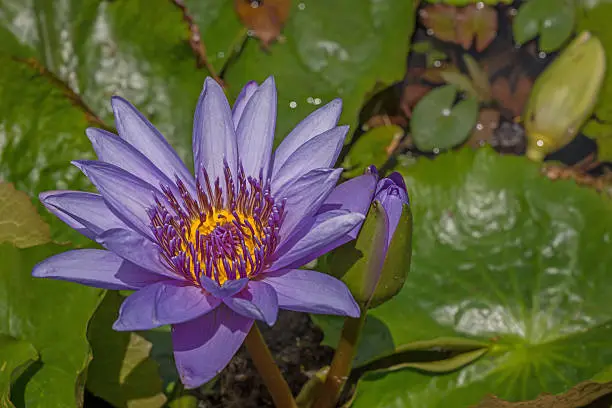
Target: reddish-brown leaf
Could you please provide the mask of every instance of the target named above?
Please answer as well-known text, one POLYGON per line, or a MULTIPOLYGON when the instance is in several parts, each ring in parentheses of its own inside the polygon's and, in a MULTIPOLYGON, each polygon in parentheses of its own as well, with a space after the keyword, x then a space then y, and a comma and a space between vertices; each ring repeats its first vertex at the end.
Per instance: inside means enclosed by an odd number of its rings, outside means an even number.
POLYGON ((491 87, 491 91, 493 98, 499 102, 505 109, 511 112, 514 117, 520 116, 528 99, 531 89, 533 85, 533 81, 528 77, 524 75, 520 75, 514 87, 512 87, 508 79, 503 77, 496 78, 491 87))
POLYGON ((479 3, 466 6, 457 13, 456 26, 456 42, 461 45, 467 50, 471 48, 473 41, 477 51, 482 52, 496 37, 498 28, 497 13, 494 8, 479 3))
POLYGON ((469 146, 477 148, 485 144, 489 144, 493 136, 496 129, 498 128, 500 120, 500 113, 497 109, 485 108, 479 112, 479 117, 470 137, 466 143, 469 146))
POLYGON ((420 100, 424 96, 431 90, 431 87, 421 84, 410 84, 405 87, 403 93, 401 100, 400 105, 402 111, 406 116, 410 118, 412 114, 412 110, 420 100))
POLYGON ((260 39, 262 46, 266 48, 279 37, 283 26, 289 15, 291 2, 288 0, 234 0, 235 10, 239 17, 243 25, 252 31, 254 36, 260 39))
POLYGON ((455 23, 457 16, 457 8, 453 6, 440 4, 425 6, 420 10, 419 15, 423 24, 427 27, 428 33, 443 41, 456 42, 456 34, 455 23))

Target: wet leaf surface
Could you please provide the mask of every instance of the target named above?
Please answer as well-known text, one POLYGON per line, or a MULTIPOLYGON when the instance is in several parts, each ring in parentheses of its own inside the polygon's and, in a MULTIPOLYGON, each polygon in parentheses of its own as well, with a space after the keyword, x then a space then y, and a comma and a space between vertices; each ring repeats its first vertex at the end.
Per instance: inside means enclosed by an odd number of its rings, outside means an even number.
POLYGON ((155 408, 162 407, 166 401, 159 372, 159 366, 151 357, 152 343, 147 340, 137 333, 113 331, 112 326, 118 315, 119 307, 125 298, 114 291, 108 291, 106 295, 90 321, 88 329, 88 336, 92 349, 93 359, 88 367, 87 382, 87 388, 96 395, 113 404, 114 407, 135 408, 155 408))
POLYGON ((50 231, 49 226, 41 219, 27 194, 21 191, 17 191, 11 183, 0 182, 0 214, 4 214, 0 218, 0 243, 10 243, 19 248, 24 248, 46 243, 50 240, 50 231))
POLYGON ((391 125, 376 127, 361 135, 352 147, 349 154, 345 159, 342 166, 345 170, 345 176, 348 178, 363 174, 367 166, 374 165, 380 168, 387 160, 391 152, 388 150, 394 140, 401 138, 404 132, 400 127, 391 125))
MULTIPOLYGON (((342 0, 331 2, 292 2, 291 16, 282 32, 286 40, 272 45, 268 53, 261 52, 258 42, 252 39, 247 42, 239 59, 226 70, 225 81, 230 84, 243 84, 250 80, 263 81, 268 75, 274 75, 278 90, 278 120, 276 126, 276 144, 280 141, 298 122, 315 109, 335 98, 343 98, 343 113, 339 123, 355 126, 361 107, 375 86, 387 85, 402 78, 405 70, 405 60, 413 27, 414 12, 412 3, 399 0, 365 1, 358 4, 351 0, 342 0)), ((236 97, 241 88, 233 86, 228 90, 231 96, 236 97)))
POLYGON ((16 381, 11 393, 11 399, 16 407, 31 406, 46 408, 60 408, 82 406, 84 384, 81 376, 90 359, 90 351, 86 336, 87 322, 100 301, 103 291, 67 282, 33 278, 30 273, 35 264, 55 254, 70 249, 63 246, 51 244, 41 245, 24 249, 18 249, 9 244, 0 244, 0 311, 4 317, 0 321, 0 334, 12 336, 31 343, 40 354, 40 360, 29 367, 16 381))
POLYGON ((429 152, 447 149, 457 146, 467 139, 476 122, 478 115, 478 103, 475 98, 470 98, 454 103, 457 96, 457 90, 455 86, 448 85, 433 90, 420 100, 414 110, 411 125, 412 136, 416 147, 423 151, 429 152))
POLYGON ((538 44, 540 49, 545 52, 549 52, 557 50, 569 39, 574 27, 576 17, 575 7, 573 2, 569 0, 531 0, 522 4, 513 23, 513 30, 515 41, 519 44, 523 44, 539 36, 538 44))
MULTIPOLYGON (((510 402, 534 399, 544 390, 553 393, 563 393, 578 383, 589 379, 610 365, 612 354, 607 340, 612 333, 612 315, 607 307, 610 253, 606 250, 612 229, 611 204, 609 200, 570 181, 552 181, 541 175, 539 167, 523 158, 500 156, 487 149, 449 153, 432 160, 422 159, 415 165, 402 170, 408 185, 414 217, 414 250, 410 276, 401 292, 392 300, 369 312, 368 319, 378 323, 378 332, 387 332, 395 349, 416 342, 443 336, 461 337, 485 342, 490 351, 475 362, 453 373, 442 375, 429 375, 408 369, 387 373, 368 374, 359 383, 354 407, 421 407, 471 406, 490 393, 510 402)), ((367 323, 360 350, 370 356, 389 353, 389 342, 380 347, 367 323)))
POLYGON ((31 343, 9 336, 0 334, 0 405, 4 408, 15 408, 10 399, 10 388, 15 379, 31 364, 38 359, 38 353, 31 343))

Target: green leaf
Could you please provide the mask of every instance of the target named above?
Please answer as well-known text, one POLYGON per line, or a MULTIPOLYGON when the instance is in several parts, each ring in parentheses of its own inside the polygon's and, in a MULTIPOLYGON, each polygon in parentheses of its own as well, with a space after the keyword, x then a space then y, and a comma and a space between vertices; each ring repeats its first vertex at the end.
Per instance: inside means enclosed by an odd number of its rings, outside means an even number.
MULTIPOLYGON (((69 160, 92 159, 93 153, 84 131, 88 126, 112 128, 113 120, 109 97, 114 94, 124 96, 151 119, 189 165, 192 161, 191 144, 193 113, 207 71, 196 67, 197 59, 189 43, 189 26, 184 20, 183 11, 172 2, 165 0, 104 1, 92 0, 63 2, 60 8, 53 2, 0 0, 0 83, 0 130, 6 134, 0 147, 0 177, 35 197, 42 191, 56 189, 86 190, 92 187, 69 160)), ((203 19, 198 31, 206 39, 212 39, 228 20, 227 4, 212 0, 198 2, 196 11, 211 10, 212 20, 203 19)), ((84 244, 89 242, 44 211, 42 206, 38 208, 51 225, 53 240, 84 244)))
MULTIPOLYGON (((379 278, 376 282, 375 290, 369 301, 369 307, 374 308, 388 301, 392 298, 400 291, 404 284, 409 273, 411 260, 412 249, 412 213, 409 205, 404 204, 401 215, 390 243, 383 263, 379 278)), ((377 204, 384 212, 384 208, 380 203, 376 201, 373 205, 377 204)))
MULTIPOLYGON (((25 60, 17 60, 0 57, 0 80, 4 84, 0 89, 0 129, 7 133, 5 142, 0 145, 0 178, 14 183, 16 188, 34 196, 43 191, 66 188, 86 190, 90 188, 86 179, 69 161, 75 159, 93 159, 93 152, 83 132, 88 123, 85 113, 71 104, 61 89, 55 86, 49 77, 40 74, 36 66, 25 60)), ((34 199, 41 214, 51 226, 52 238, 59 241, 89 242, 83 238, 45 210, 38 200, 34 199)))
POLYGON ((112 329, 112 325, 116 318, 121 304, 125 298, 114 291, 108 291, 89 324, 88 333, 88 338, 92 348, 93 358, 88 368, 87 381, 87 388, 93 393, 111 403, 116 407, 145 408, 162 407, 166 401, 157 363, 150 357, 152 344, 140 335, 136 333, 126 332, 119 332, 112 329))
POLYGON ((0 321, 0 334, 11 336, 31 343, 40 354, 40 361, 33 365, 20 376, 12 391, 11 399, 17 407, 65 408, 82 405, 83 387, 80 376, 90 360, 89 347, 86 337, 86 327, 89 319, 100 301, 103 291, 67 282, 35 278, 31 277, 31 271, 35 264, 57 253, 65 251, 67 247, 51 244, 22 249, 18 249, 8 244, 1 244, 0 249, 0 307, 3 317, 0 321))
POLYGON ((513 32, 515 40, 518 44, 523 44, 539 35, 539 47, 542 51, 549 52, 555 51, 563 45, 569 38, 574 28, 576 17, 575 7, 572 0, 530 0, 521 6, 513 23, 513 32))
POLYGON ((425 2, 430 3, 440 3, 452 5, 457 6, 465 6, 471 4, 483 3, 489 5, 505 4, 509 4, 513 2, 513 0, 425 0, 425 2))
POLYGON ((49 227, 40 217, 31 203, 29 198, 25 193, 15 190, 13 186, 9 183, 0 182, 0 224, 0 243, 8 242, 20 248, 28 247, 46 243, 50 240, 50 234, 49 227))
MULTIPOLYGON (((441 337, 465 338, 487 344, 489 351, 473 363, 455 372, 444 375, 431 375, 410 369, 366 375, 358 385, 354 407, 466 407, 476 404, 488 393, 509 401, 532 399, 542 392, 562 393, 577 383, 591 378, 612 364, 612 352, 608 340, 612 334, 612 313, 608 307, 612 253, 608 250, 612 228, 612 204, 609 199, 570 181, 552 181, 540 174, 540 167, 522 157, 500 156, 489 149, 465 150, 443 155, 434 160, 420 159, 415 166, 402 169, 408 186, 414 218, 413 257, 410 276, 401 292, 390 301, 370 311, 368 317, 386 326, 397 349, 415 342, 441 337)), ((372 356, 389 352, 370 338, 367 321, 362 341, 372 356)))
MULTIPOLYGON (((205 47, 208 60, 218 74, 228 62, 232 56, 239 52, 243 42, 247 36, 247 30, 240 22, 234 9, 233 0, 185 0, 184 2, 201 32, 203 42, 205 47)), ((227 84, 231 87, 240 87, 245 84, 227 84)))
MULTIPOLYGON (((383 356, 385 356, 395 353, 395 348, 394 339, 388 326, 382 321, 373 315, 368 314, 361 333, 362 340, 358 343, 357 352, 353 364, 354 367, 359 367, 369 363, 383 356)), ((311 315, 313 322, 322 329, 325 335, 321 344, 331 347, 336 347, 340 339, 340 334, 345 319, 342 317, 327 315, 311 315)))
POLYGON ((238 60, 228 66, 224 77, 227 83, 234 84, 228 91, 235 98, 240 90, 237 84, 243 84, 252 79, 261 81, 270 75, 274 75, 278 90, 278 118, 276 130, 276 144, 280 142, 296 124, 312 111, 335 98, 342 98, 344 105, 340 123, 355 126, 359 112, 366 98, 376 85, 387 85, 402 78, 405 71, 405 61, 414 24, 414 2, 399 0, 370 0, 357 3, 352 0, 340 0, 331 2, 292 2, 293 7, 283 33, 285 41, 271 45, 269 53, 262 51, 257 40, 252 38, 248 40, 238 60))
POLYGON ((433 151, 455 147, 465 141, 476 123, 478 115, 478 103, 476 99, 471 97, 458 103, 453 106, 457 93, 457 88, 451 84, 434 89, 421 99, 414 109, 411 124, 411 130, 415 145, 422 151, 433 151))
POLYGON ((581 31, 586 30, 594 33, 601 42, 605 50, 607 68, 604 75, 603 85, 599 94, 599 99, 594 112, 594 118, 589 121, 583 130, 586 135, 592 137, 597 141, 598 147, 598 158, 602 161, 612 161, 612 68, 612 28, 610 21, 607 17, 612 11, 612 3, 608 2, 597 2, 591 7, 584 7, 578 15, 577 24, 577 29, 581 31))
POLYGON ((0 334, 0 406, 4 408, 13 408, 14 406, 10 400, 10 388, 15 379, 32 363, 38 359, 38 354, 35 348, 29 342, 17 339, 10 336, 0 334))
POLYGON ((359 136, 357 140, 353 145, 343 163, 342 167, 346 169, 344 175, 348 178, 354 177, 363 174, 365 168, 370 165, 374 165, 380 168, 386 161, 389 155, 387 149, 392 143, 394 139, 401 137, 404 131, 398 126, 392 125, 376 127, 359 136))

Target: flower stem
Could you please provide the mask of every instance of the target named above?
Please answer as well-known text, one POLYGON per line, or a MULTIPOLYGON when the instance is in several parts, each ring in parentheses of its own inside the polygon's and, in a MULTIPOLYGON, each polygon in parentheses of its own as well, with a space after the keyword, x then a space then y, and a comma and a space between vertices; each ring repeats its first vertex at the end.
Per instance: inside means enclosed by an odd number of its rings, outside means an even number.
POLYGON ((346 318, 343 327, 340 340, 335 352, 326 380, 319 392, 313 408, 330 408, 335 407, 343 387, 347 380, 351 370, 353 360, 357 349, 357 345, 361 331, 365 321, 366 312, 362 311, 360 318, 346 318))
POLYGON ((262 378, 272 397, 275 406, 281 408, 298 408, 290 389, 274 360, 255 322, 246 338, 245 343, 250 356, 262 378))

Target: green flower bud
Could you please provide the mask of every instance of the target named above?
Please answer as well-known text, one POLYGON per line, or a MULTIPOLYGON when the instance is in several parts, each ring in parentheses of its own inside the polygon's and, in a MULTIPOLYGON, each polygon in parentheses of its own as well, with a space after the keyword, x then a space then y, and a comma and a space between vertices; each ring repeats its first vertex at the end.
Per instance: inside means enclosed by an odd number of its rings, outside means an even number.
POLYGON ((524 115, 524 123, 528 140, 527 145, 527 155, 531 160, 541 161, 548 154, 561 148, 573 140, 581 127, 591 114, 595 105, 605 72, 605 52, 600 41, 588 32, 581 32, 537 79, 532 90, 524 115))
POLYGON ((356 240, 337 249, 329 256, 329 269, 345 283, 362 309, 373 308, 387 301, 397 294, 403 286, 410 267, 412 248, 412 216, 404 182, 399 173, 395 173, 388 178, 382 179, 378 184, 375 195, 363 225, 356 240))

